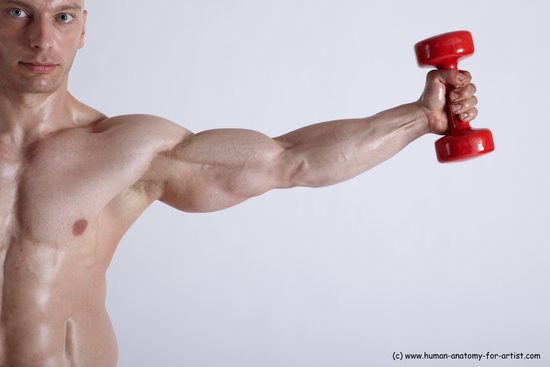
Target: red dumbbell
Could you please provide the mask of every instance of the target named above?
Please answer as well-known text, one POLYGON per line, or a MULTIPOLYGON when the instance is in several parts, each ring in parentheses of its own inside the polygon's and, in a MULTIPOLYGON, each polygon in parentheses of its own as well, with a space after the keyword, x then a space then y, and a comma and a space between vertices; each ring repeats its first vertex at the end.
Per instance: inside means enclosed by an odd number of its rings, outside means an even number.
MULTIPOLYGON (((438 161, 443 163, 469 159, 494 150, 494 144, 490 129, 472 129, 469 123, 456 118, 450 109, 449 95, 454 87, 447 85, 446 99, 447 103, 447 113, 449 124, 449 131, 445 136, 436 141, 435 145, 438 161)), ((458 61, 474 53, 474 46, 471 33, 467 31, 456 31, 432 37, 417 43, 415 49, 418 65, 422 67, 433 66, 439 69, 453 69, 458 71, 458 61)))

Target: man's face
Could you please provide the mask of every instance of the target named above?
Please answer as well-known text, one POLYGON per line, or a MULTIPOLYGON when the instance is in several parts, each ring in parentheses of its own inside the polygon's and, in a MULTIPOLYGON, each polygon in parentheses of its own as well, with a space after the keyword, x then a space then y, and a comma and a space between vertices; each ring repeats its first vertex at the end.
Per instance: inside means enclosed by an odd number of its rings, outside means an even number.
POLYGON ((67 78, 78 49, 83 47, 87 12, 83 10, 84 4, 83 0, 0 0, 0 87, 12 92, 27 93, 50 93, 56 90, 67 78))

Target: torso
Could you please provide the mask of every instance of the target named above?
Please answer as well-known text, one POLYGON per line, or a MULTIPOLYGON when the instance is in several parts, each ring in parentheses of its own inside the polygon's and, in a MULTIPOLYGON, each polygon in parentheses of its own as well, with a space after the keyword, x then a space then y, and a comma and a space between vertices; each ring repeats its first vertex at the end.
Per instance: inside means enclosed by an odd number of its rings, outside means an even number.
POLYGON ((15 147, 5 143, 0 135, 0 259, 4 269, 0 274, 1 293, 0 328, 0 367, 14 366, 29 367, 96 366, 109 367, 116 365, 117 353, 116 340, 105 307, 105 273, 118 243, 123 235, 140 214, 159 196, 156 189, 148 182, 140 180, 156 154, 174 144, 166 130, 156 130, 146 121, 129 117, 102 119, 99 114, 95 122, 56 132, 39 141, 23 147, 15 147), (161 134, 155 139, 154 133, 161 134))

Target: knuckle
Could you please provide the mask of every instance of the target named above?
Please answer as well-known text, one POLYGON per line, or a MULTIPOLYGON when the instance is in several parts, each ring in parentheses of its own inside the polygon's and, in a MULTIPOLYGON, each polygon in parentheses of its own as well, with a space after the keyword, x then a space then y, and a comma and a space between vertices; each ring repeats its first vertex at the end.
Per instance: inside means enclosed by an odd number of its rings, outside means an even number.
POLYGON ((477 110, 473 109, 468 111, 468 119, 470 119, 471 120, 476 118, 477 116, 477 110))
POLYGON ((429 71, 427 75, 427 79, 432 80, 432 81, 439 78, 440 72, 440 71, 435 69, 430 71, 429 71))
POLYGON ((465 70, 460 70, 461 74, 462 73, 467 77, 471 79, 471 73, 469 71, 465 70))
POLYGON ((465 108, 470 109, 475 108, 475 107, 477 104, 477 99, 476 97, 472 97, 467 99, 463 102, 465 108))

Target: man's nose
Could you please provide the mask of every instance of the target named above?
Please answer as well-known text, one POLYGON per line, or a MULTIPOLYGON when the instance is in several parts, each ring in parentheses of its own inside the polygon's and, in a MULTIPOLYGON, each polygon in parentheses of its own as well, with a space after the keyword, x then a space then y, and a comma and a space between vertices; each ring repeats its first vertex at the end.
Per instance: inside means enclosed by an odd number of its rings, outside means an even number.
POLYGON ((28 39, 30 47, 36 50, 46 50, 50 49, 53 45, 54 41, 54 31, 53 26, 47 19, 41 18, 35 18, 28 26, 28 39))

